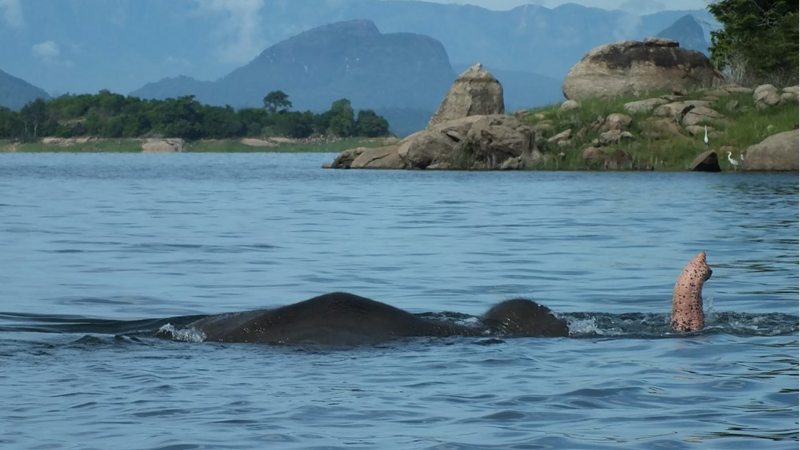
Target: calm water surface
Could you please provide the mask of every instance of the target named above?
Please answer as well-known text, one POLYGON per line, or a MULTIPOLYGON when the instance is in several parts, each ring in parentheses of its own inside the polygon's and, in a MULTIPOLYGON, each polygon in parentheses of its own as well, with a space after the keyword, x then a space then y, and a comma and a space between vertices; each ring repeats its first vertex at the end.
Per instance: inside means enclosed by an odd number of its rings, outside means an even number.
POLYGON ((249 449, 253 448, 456 449, 794 449, 798 443, 798 175, 651 173, 447 173, 320 170, 334 155, 212 155, 0 154, 0 449, 249 449), (419 339, 351 349, 299 348, 164 341, 148 336, 157 319, 279 306, 335 290, 354 292, 416 312, 480 313, 499 300, 523 295, 543 302, 570 320, 571 339, 419 339), (703 249, 715 273, 704 289, 710 324, 705 332, 679 337, 666 330, 672 287, 682 266, 703 249))

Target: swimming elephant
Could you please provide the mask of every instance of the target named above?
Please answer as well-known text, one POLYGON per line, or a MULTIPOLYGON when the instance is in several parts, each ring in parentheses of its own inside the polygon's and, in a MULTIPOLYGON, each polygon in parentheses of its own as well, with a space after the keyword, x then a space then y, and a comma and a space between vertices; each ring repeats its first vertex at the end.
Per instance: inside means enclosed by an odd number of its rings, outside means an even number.
MULTIPOLYGON (((208 316, 190 323, 187 328, 202 332, 206 341, 225 342, 289 344, 311 343, 329 345, 360 345, 408 337, 485 336, 489 335, 520 337, 569 337, 569 329, 566 320, 557 317, 550 309, 531 300, 521 298, 504 301, 490 308, 479 320, 477 325, 469 326, 425 318, 377 301, 347 293, 336 292, 322 295, 305 301, 270 310, 259 310, 208 316)), ((682 271, 674 287, 671 327, 675 331, 698 331, 704 327, 702 284, 711 277, 712 271, 707 265, 705 252, 700 252, 682 271)))
POLYGON ((309 343, 332 345, 344 345, 367 344, 407 337, 483 336, 488 335, 515 336, 568 336, 569 331, 566 321, 557 317, 546 307, 526 299, 513 299, 498 304, 481 317, 479 325, 469 326, 424 318, 384 303, 347 293, 336 292, 322 295, 305 301, 270 310, 260 310, 209 316, 189 324, 187 328, 193 328, 204 333, 206 341, 288 344, 309 343))

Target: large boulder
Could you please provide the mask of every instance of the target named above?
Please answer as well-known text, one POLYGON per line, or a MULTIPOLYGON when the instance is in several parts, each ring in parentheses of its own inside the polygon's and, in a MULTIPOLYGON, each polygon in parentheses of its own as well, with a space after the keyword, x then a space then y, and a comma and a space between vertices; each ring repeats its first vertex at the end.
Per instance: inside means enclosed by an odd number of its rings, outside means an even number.
POLYGON ((708 107, 702 106, 694 107, 686 113, 681 120, 681 123, 685 126, 696 126, 702 123, 708 123, 720 125, 724 125, 728 120, 724 115, 708 107))
POLYGON ((476 115, 484 115, 505 114, 504 99, 502 86, 494 76, 483 68, 481 64, 476 64, 468 69, 458 77, 435 113, 429 121, 427 128, 430 129, 441 123, 476 115))
POLYGON ((744 165, 746 171, 780 171, 797 172, 799 169, 798 159, 800 154, 798 149, 800 144, 799 133, 797 129, 777 134, 769 137, 760 143, 752 146, 747 149, 746 155, 747 155, 744 165))
POLYGON ((623 114, 617 113, 611 113, 606 119, 601 129, 606 131, 615 130, 626 131, 630 128, 632 121, 631 117, 623 114))
POLYGON ((599 97, 614 97, 628 95, 642 95, 650 92, 677 87, 710 86, 715 77, 715 72, 708 58, 700 52, 681 48, 677 41, 661 38, 647 38, 644 42, 634 41, 624 41, 603 45, 592 50, 585 56, 570 70, 563 83, 563 93, 566 98, 580 101, 588 98, 599 97))
POLYGON ((753 95, 753 101, 757 109, 765 109, 780 104, 781 98, 776 87, 770 84, 764 84, 766 85, 761 85, 755 88, 753 95))
POLYGON ((673 119, 677 122, 682 122, 685 116, 693 109, 701 107, 708 108, 712 102, 700 100, 690 100, 688 101, 682 101, 665 104, 658 107, 653 111, 653 116, 673 119))

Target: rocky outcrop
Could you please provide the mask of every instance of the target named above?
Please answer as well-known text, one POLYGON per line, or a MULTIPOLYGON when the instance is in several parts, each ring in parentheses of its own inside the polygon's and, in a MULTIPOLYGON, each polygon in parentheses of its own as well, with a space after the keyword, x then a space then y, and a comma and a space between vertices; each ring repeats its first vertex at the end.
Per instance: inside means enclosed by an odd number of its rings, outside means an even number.
POLYGON ((689 171, 704 172, 720 172, 721 170, 717 153, 712 150, 704 152, 697 156, 690 165, 688 169, 689 171))
POLYGON ((476 115, 483 115, 504 114, 505 110, 503 92, 503 88, 495 77, 483 68, 481 64, 476 64, 468 69, 458 77, 435 113, 429 121, 427 128, 430 129, 441 123, 476 115))
POLYGON ((797 172, 799 169, 798 159, 800 154, 798 150, 800 143, 799 134, 797 129, 773 135, 769 137, 760 143, 749 147, 746 152, 747 156, 744 165, 745 171, 780 171, 797 172))
POLYGON ((420 169, 437 170, 456 169, 479 170, 514 170, 527 168, 543 157, 534 146, 535 131, 515 117, 503 115, 490 115, 488 116, 473 116, 444 122, 432 128, 414 134, 401 141, 398 145, 376 148, 360 148, 341 152, 330 168, 377 169, 420 169))
POLYGON ((143 153, 166 153, 183 152, 185 144, 184 139, 147 139, 141 146, 143 153))
POLYGON ((483 117, 472 125, 467 135, 467 141, 458 149, 467 160, 466 168, 473 170, 523 169, 542 157, 535 149, 535 133, 532 128, 524 124, 512 116, 495 115, 483 117))
POLYGON ((331 165, 322 166, 328 168, 393 169, 416 169, 439 170, 453 169, 470 170, 516 170, 528 167, 543 158, 535 145, 536 131, 516 117, 504 115, 502 85, 478 63, 469 69, 456 80, 437 112, 431 119, 426 129, 411 135, 396 144, 378 148, 359 148, 342 152, 331 165))
POLYGON ((715 78, 715 72, 708 58, 700 52, 681 48, 677 42, 662 38, 647 38, 644 42, 632 41, 624 41, 603 45, 592 50, 571 69, 563 83, 563 93, 566 98, 580 101, 588 98, 599 97, 613 97, 627 95, 640 95, 677 86, 684 87, 709 86, 715 78))

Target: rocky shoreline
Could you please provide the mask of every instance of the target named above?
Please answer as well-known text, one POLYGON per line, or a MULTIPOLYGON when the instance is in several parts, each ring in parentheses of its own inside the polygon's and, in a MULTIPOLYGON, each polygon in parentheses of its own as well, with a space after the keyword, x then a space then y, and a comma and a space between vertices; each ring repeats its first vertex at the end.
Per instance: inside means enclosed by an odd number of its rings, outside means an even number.
MULTIPOLYGON (((564 82, 565 102, 557 107, 505 115, 501 84, 478 63, 458 77, 425 129, 407 137, 398 143, 377 148, 359 148, 343 151, 327 168, 342 169, 507 170, 567 168, 574 170, 663 170, 667 159, 688 160, 680 170, 721 172, 721 155, 728 155, 726 169, 758 171, 798 171, 797 86, 778 89, 770 84, 749 88, 724 83, 701 52, 679 48, 678 42, 662 38, 648 38, 644 42, 626 41, 602 46, 589 52, 570 72, 564 82), (776 108, 794 107, 793 130, 767 124, 757 137, 736 140, 727 135, 738 125, 732 117, 755 112, 769 118, 776 108), (600 115, 586 117, 591 110, 583 104, 607 103, 612 110, 600 115), (621 104, 620 111, 613 110, 613 104, 626 95, 633 99, 621 104), (667 148, 661 155, 648 152, 648 147, 667 148), (669 92, 650 96, 646 93, 660 90, 669 92), (668 151, 670 146, 683 149, 681 153, 668 151)), ((673 171, 676 162, 668 161, 673 171)))

